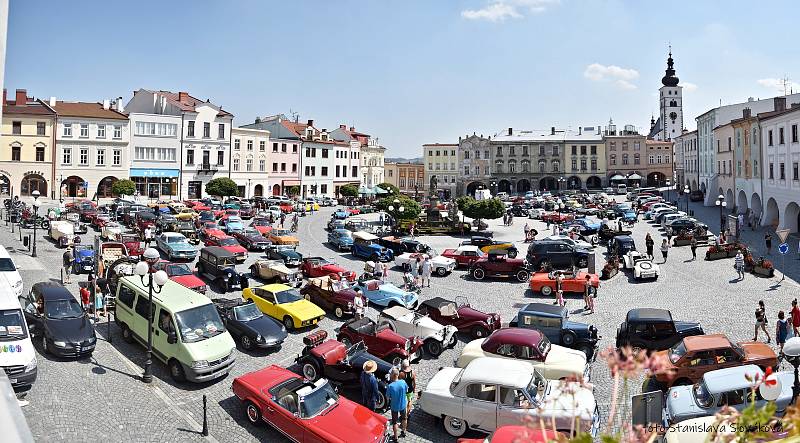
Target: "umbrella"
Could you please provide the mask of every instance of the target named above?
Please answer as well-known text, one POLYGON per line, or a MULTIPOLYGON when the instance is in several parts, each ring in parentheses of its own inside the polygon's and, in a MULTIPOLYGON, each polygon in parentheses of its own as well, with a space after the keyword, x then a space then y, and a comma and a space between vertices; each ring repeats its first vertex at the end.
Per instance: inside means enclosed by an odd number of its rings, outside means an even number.
POLYGON ((381 195, 382 194, 387 194, 390 192, 382 188, 377 186, 373 188, 373 191, 377 194, 381 195))
POLYGON ((361 187, 359 187, 358 192, 359 194, 364 195, 374 195, 375 193, 376 192, 372 189, 367 188, 363 186, 361 187))
POLYGON ((609 179, 612 181, 619 180, 623 180, 626 178, 618 174, 613 176, 609 179))
POLYGON ((629 181, 630 180, 641 180, 643 177, 635 173, 628 176, 629 181))

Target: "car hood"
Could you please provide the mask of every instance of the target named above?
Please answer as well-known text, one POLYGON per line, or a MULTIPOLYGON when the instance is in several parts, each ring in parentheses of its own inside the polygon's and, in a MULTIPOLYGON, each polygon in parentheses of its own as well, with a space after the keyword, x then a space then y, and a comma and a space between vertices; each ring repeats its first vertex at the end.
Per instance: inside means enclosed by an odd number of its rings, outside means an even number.
POLYGON ((434 334, 446 327, 430 318, 431 317, 423 316, 417 318, 414 322, 417 331, 417 335, 421 335, 420 332, 425 332, 428 334, 434 334))
POLYGON ((185 287, 192 289, 200 287, 205 286, 205 283, 198 277, 194 275, 183 275, 171 277, 171 281, 172 280, 176 282, 185 287))
POLYGON ((382 292, 386 292, 388 293, 400 295, 410 294, 410 293, 390 283, 385 283, 378 286, 380 287, 377 289, 382 292))
POLYGON ((545 359, 545 364, 549 366, 551 365, 560 367, 573 366, 577 360, 581 361, 584 368, 586 364, 586 354, 581 351, 568 348, 558 345, 552 344, 550 349, 545 359))
POLYGON ((222 246, 223 249, 234 254, 239 253, 246 253, 247 251, 248 250, 240 245, 229 245, 227 246, 222 246))
POLYGON ((380 340, 400 345, 400 347, 404 347, 407 339, 404 337, 388 328, 384 328, 379 331, 376 335, 380 340))
POLYGON ((463 306, 457 310, 458 316, 463 319, 468 320, 485 320, 493 314, 488 314, 474 309, 468 306, 463 306))
POLYGON ((347 274, 351 273, 339 265, 333 264, 330 264, 319 267, 323 272, 330 273, 334 273, 338 274, 339 273, 347 274))
POLYGON ((450 258, 448 257, 440 256, 436 256, 431 259, 432 264, 436 265, 447 266, 454 264, 455 264, 455 259, 450 258))
POLYGON ((283 236, 275 236, 275 240, 276 238, 279 242, 288 243, 292 242, 295 243, 299 243, 299 240, 295 237, 287 235, 283 236))
POLYGON ((311 302, 303 299, 289 303, 285 303, 280 305, 284 310, 302 320, 309 320, 318 317, 324 316, 325 312, 320 308, 311 302))
POLYGON ((80 250, 75 254, 75 258, 81 260, 89 258, 91 258, 95 255, 93 250, 80 250))
MULTIPOLYGON (((596 401, 593 393, 591 389, 585 387, 581 387, 577 382, 551 381, 547 384, 542 406, 545 411, 559 412, 557 411, 573 411, 578 414, 585 420, 591 420, 596 407, 596 401)), ((543 415, 548 416, 547 412, 543 415)))
POLYGON ((287 338, 288 334, 283 325, 279 323, 275 320, 265 315, 258 318, 245 322, 241 322, 241 324, 255 333, 262 335, 265 339, 272 340, 276 340, 281 342, 287 338))
POLYGON ((280 250, 276 252, 280 255, 280 256, 285 258, 294 260, 295 259, 300 259, 301 255, 297 252, 293 250, 289 249, 285 250, 280 250))
POLYGON ((425 388, 424 392, 429 392, 449 397, 452 397, 450 390, 451 385, 457 376, 461 373, 462 369, 455 367, 446 367, 439 370, 428 383, 425 388))
POLYGON ((676 386, 671 388, 666 395, 666 412, 670 418, 675 417, 676 413, 682 416, 690 415, 706 415, 703 410, 696 402, 692 391, 693 389, 693 385, 686 385, 684 386, 676 386))
POLYGON ((741 346, 745 353, 747 360, 757 360, 776 359, 777 357, 772 348, 767 344, 760 342, 742 342, 737 344, 741 346))
POLYGON ((81 317, 61 320, 49 319, 45 319, 46 327, 52 340, 58 340, 72 342, 81 342, 95 336, 94 330, 88 318, 84 315, 81 317))
POLYGON ((703 330, 699 323, 695 322, 678 321, 674 321, 674 323, 676 330, 679 334, 684 334, 696 332, 702 335, 703 330))
POLYGON ((339 402, 325 412, 305 421, 305 426, 324 436, 323 440, 343 439, 348 441, 368 443, 380 441, 386 431, 388 419, 373 412, 358 403, 340 398, 339 402))
POLYGON ((189 243, 179 242, 181 243, 166 243, 166 245, 170 248, 175 251, 194 251, 195 247, 189 243))

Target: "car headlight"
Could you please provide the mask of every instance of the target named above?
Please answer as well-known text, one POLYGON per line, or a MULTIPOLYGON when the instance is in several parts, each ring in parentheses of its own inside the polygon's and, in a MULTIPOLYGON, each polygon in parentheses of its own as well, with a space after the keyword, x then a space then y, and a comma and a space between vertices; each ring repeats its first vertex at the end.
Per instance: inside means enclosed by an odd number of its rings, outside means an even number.
POLYGON ((34 357, 27 365, 26 365, 24 370, 25 372, 29 372, 37 368, 37 360, 35 356, 34 357))
POLYGON ((486 323, 489 325, 493 324, 494 320, 494 318, 490 316, 490 317, 487 318, 486 323))
POLYGON ((88 342, 91 344, 95 344, 97 340, 96 337, 92 337, 90 338, 89 338, 88 342))
POLYGON ((193 361, 191 364, 191 368, 194 369, 200 369, 205 368, 209 366, 209 364, 207 360, 201 360, 197 361, 193 361))
POLYGON ((66 347, 66 342, 64 341, 54 341, 53 344, 57 347, 66 347))
POLYGON ((257 334, 255 340, 258 342, 262 342, 264 341, 264 337, 259 334, 257 334))

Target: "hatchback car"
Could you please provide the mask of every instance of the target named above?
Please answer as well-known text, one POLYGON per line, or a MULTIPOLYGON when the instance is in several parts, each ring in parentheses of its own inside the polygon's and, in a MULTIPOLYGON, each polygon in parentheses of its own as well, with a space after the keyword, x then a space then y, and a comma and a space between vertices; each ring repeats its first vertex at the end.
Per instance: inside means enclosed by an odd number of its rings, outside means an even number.
POLYGON ((25 296, 20 296, 20 304, 25 306, 25 317, 32 335, 41 339, 43 353, 55 355, 61 357, 75 357, 80 358, 90 356, 94 351, 97 339, 95 331, 86 313, 72 294, 62 285, 55 283, 40 282, 33 285, 30 292, 25 296))

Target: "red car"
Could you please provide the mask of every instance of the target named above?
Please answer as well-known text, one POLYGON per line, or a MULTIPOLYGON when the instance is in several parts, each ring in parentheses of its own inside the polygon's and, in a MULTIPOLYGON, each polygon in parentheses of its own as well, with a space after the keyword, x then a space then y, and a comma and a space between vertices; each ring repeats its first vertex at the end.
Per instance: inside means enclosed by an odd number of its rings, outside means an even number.
POLYGON ((238 241, 233 237, 229 236, 219 229, 205 230, 205 238, 204 242, 206 246, 217 246, 221 247, 235 256, 237 261, 243 262, 247 259, 248 255, 247 249, 240 245, 238 241))
POLYGON ((161 260, 154 265, 155 270, 162 270, 166 272, 170 279, 186 287, 202 294, 205 294, 207 290, 207 286, 200 278, 195 275, 186 263, 175 263, 161 260))
POLYGON ((587 274, 590 278, 591 284, 595 293, 599 287, 599 278, 598 274, 592 274, 582 271, 575 273, 566 269, 565 271, 539 272, 534 273, 530 279, 530 289, 535 293, 540 293, 545 296, 550 296, 556 291, 556 273, 560 273, 563 277, 562 284, 562 289, 564 293, 578 293, 583 294, 587 274))
POLYGON ((135 234, 122 234, 120 238, 126 249, 129 257, 133 258, 140 257, 144 253, 144 249, 141 244, 140 238, 135 234))
POLYGON ((263 369, 248 373, 233 380, 232 389, 235 395, 243 402, 247 420, 255 427, 265 422, 293 441, 315 443, 375 443, 384 442, 387 438, 388 427, 386 418, 352 401, 340 396, 327 380, 321 379, 313 383, 286 369, 273 364, 263 369))
POLYGON ((359 215, 361 212, 359 208, 355 207, 349 207, 345 209, 347 210, 346 211, 350 216, 355 215, 359 215))
POLYGON ((285 214, 292 213, 294 208, 293 207, 293 203, 291 202, 284 202, 279 205, 280 210, 285 214))
POLYGON ((96 213, 92 219, 91 222, 92 227, 100 231, 106 223, 111 220, 111 215, 104 213, 96 213))
POLYGON ((262 236, 267 237, 273 228, 271 224, 268 219, 263 217, 254 218, 250 226, 256 229, 262 236))
POLYGON ((465 297, 456 297, 455 301, 448 300, 440 297, 435 297, 422 302, 417 312, 423 315, 427 315, 433 320, 442 325, 452 325, 456 327, 460 333, 468 333, 475 338, 482 338, 489 335, 494 331, 501 328, 501 319, 498 313, 486 313, 473 309, 465 297))
POLYGON ((402 336, 387 327, 379 327, 373 320, 366 318, 355 319, 345 323, 338 329, 337 340, 347 346, 362 340, 372 354, 397 366, 401 363, 403 359, 416 360, 420 358, 422 354, 423 341, 418 337, 411 339, 402 336))
POLYGON ((509 258, 504 251, 491 251, 488 255, 479 259, 472 264, 469 271, 472 278, 476 280, 483 280, 487 277, 499 277, 514 278, 520 282, 528 282, 531 273, 527 270, 527 265, 524 259, 509 258))
POLYGON ((470 267, 475 262, 485 255, 477 246, 471 245, 463 245, 455 249, 445 249, 441 255, 456 260, 457 266, 470 267))
POLYGON ((565 213, 553 212, 544 213, 541 217, 542 222, 547 222, 560 224, 574 220, 574 214, 565 213))
POLYGON ((305 257, 301 263, 300 268, 306 278, 311 277, 321 277, 328 276, 335 280, 344 279, 348 281, 355 281, 356 277, 356 273, 353 271, 349 271, 337 264, 329 261, 321 257, 305 257))

